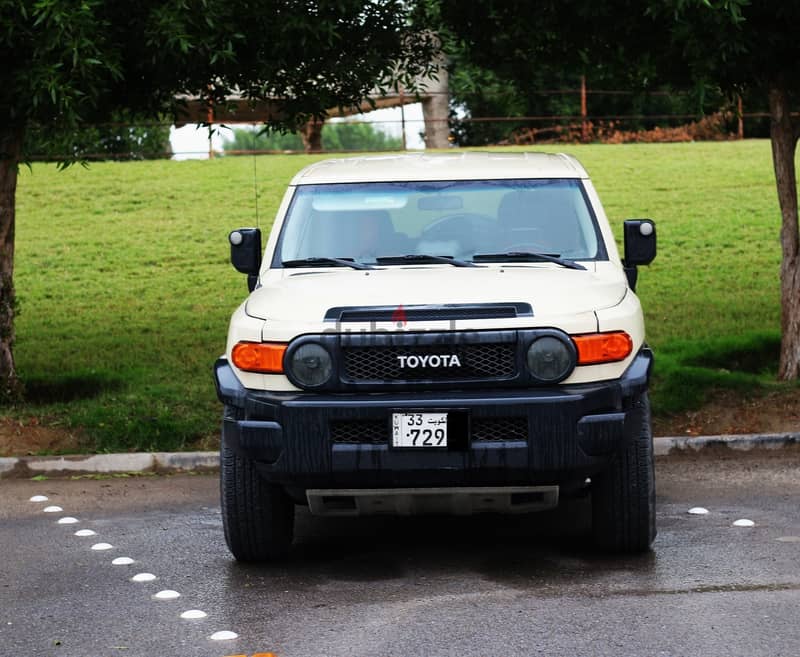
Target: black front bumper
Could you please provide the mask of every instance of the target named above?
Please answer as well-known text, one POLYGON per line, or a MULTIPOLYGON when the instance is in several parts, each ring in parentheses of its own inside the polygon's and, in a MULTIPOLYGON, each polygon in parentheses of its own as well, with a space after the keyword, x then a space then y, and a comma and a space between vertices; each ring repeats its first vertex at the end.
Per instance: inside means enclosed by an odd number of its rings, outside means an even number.
POLYGON ((578 482, 603 469, 613 454, 626 445, 638 428, 629 419, 633 401, 647 390, 653 354, 644 347, 620 379, 598 383, 522 389, 394 392, 390 393, 273 393, 244 389, 224 357, 214 365, 218 397, 227 406, 222 429, 224 443, 257 463, 264 478, 292 489, 352 487, 386 488, 423 486, 564 484, 578 482), (501 421, 512 417, 524 427, 527 436, 479 440, 466 436, 449 451, 393 449, 387 442, 336 443, 330 431, 336 422, 366 422, 388 428, 392 411, 424 409, 465 411, 473 423, 501 421))

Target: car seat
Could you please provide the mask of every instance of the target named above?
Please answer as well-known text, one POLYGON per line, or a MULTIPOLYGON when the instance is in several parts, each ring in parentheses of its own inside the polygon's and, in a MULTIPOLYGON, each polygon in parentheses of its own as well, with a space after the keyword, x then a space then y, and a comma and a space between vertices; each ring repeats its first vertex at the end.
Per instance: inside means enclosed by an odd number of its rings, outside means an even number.
POLYGON ((546 253, 559 254, 574 253, 582 244, 582 236, 572 197, 572 190, 546 186, 536 189, 512 191, 504 195, 498 207, 498 221, 500 237, 499 249, 506 251, 512 248, 527 247, 519 250, 529 250, 538 249, 546 253))

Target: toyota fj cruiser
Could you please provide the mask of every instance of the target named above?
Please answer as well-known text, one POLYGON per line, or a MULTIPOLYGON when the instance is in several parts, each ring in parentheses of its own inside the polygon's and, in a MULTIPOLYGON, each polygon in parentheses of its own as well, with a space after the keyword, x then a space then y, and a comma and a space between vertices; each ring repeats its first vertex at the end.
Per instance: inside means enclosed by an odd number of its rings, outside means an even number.
POLYGON ((295 504, 307 504, 313 514, 527 512, 557 506, 560 495, 591 494, 593 539, 598 548, 620 552, 647 551, 655 536, 655 492, 648 384, 653 357, 645 342, 642 312, 635 290, 638 265, 650 264, 656 253, 655 227, 649 219, 624 221, 624 260, 620 259, 610 226, 588 174, 574 158, 558 153, 448 153, 338 159, 315 163, 294 176, 280 207, 262 257, 260 230, 251 228, 230 232, 231 259, 236 269, 248 275, 250 294, 232 316, 225 355, 215 365, 216 389, 224 408, 221 450, 221 501, 226 541, 235 558, 245 561, 271 560, 286 555, 292 541, 295 504))

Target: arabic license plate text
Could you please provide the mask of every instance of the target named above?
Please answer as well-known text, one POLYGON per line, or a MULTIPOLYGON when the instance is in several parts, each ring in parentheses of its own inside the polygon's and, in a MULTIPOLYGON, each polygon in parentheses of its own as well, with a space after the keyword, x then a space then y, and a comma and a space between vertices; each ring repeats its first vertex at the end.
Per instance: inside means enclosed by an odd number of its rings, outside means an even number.
POLYGON ((394 413, 392 419, 392 446, 397 447, 415 447, 426 448, 447 447, 447 413, 394 413))

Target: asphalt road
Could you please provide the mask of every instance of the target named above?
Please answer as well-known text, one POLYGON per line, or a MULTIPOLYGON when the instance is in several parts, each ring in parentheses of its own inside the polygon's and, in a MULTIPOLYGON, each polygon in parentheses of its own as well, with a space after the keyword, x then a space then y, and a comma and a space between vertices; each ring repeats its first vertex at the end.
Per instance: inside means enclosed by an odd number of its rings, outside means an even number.
POLYGON ((0 656, 55 655, 73 657, 251 655, 271 652, 280 657, 349 656, 357 657, 586 655, 796 657, 800 652, 800 476, 796 458, 744 456, 734 461, 678 459, 658 462, 659 535, 652 554, 618 559, 594 555, 585 548, 586 507, 578 502, 557 514, 517 517, 322 519, 300 513, 296 551, 289 563, 270 567, 241 567, 230 558, 223 542, 215 476, 187 476, 0 482, 0 656), (192 608, 206 612, 206 618, 185 621, 179 614, 192 608), (213 642, 209 637, 219 631, 234 631, 239 638, 213 642), (180 592, 178 599, 159 600, 152 596, 165 589, 180 592), (157 575, 152 582, 131 582, 142 571, 157 575), (753 519, 752 529, 731 526, 737 519, 753 519), (706 506, 708 515, 688 515, 688 508, 706 506), (111 565, 119 557, 132 557, 132 565, 111 565), (60 517, 77 517, 76 524, 57 524, 60 517), (75 536, 78 529, 93 529, 95 536, 75 536), (47 495, 48 502, 30 502, 32 495, 47 495), (102 541, 114 546, 106 550, 90 549, 102 541), (59 505, 63 512, 45 513, 47 505, 59 505))

